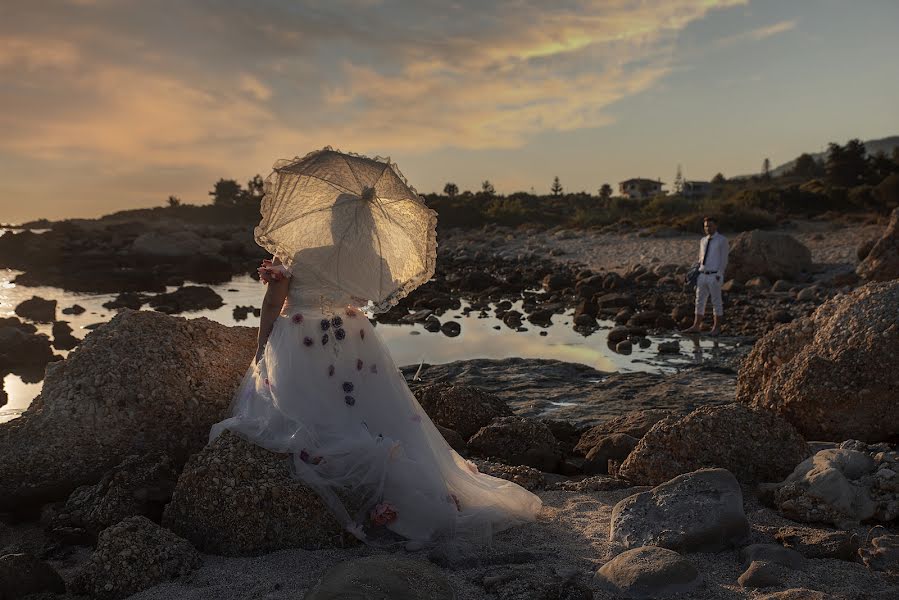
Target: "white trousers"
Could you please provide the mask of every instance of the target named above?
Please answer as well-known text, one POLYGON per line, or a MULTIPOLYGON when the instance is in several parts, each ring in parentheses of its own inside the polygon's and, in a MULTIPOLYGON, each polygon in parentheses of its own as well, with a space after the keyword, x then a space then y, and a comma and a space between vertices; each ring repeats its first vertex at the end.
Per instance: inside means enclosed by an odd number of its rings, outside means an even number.
POLYGON ((711 299, 712 304, 715 316, 723 316, 723 304, 721 292, 722 283, 720 274, 705 274, 701 273, 697 281, 696 289, 695 314, 700 315, 704 315, 708 300, 711 299))

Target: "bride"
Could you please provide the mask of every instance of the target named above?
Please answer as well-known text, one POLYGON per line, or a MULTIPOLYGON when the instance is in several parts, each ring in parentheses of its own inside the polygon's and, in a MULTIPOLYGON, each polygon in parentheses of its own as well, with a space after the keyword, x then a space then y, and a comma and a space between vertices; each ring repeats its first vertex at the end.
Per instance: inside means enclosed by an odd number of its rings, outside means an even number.
POLYGON ((433 275, 436 258, 436 218, 390 161, 342 154, 328 148, 291 161, 279 161, 267 181, 261 221, 255 232, 257 242, 274 254, 259 267, 260 280, 267 284, 258 336, 258 351, 235 396, 233 416, 212 428, 211 440, 227 428, 268 449, 293 454, 294 476, 316 490, 341 524, 359 539, 373 544, 405 540, 410 548, 448 541, 486 543, 494 532, 534 519, 542 506, 539 498, 514 483, 483 474, 451 448, 418 403, 363 309, 384 311, 433 275))

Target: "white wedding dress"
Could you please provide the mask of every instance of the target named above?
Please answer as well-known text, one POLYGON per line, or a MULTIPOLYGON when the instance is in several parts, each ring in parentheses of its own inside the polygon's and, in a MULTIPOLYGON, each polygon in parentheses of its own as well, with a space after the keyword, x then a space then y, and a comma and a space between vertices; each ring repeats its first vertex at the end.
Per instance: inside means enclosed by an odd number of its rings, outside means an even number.
MULTIPOLYGON (((444 541, 487 543, 494 532, 534 519, 541 508, 541 499, 514 483, 481 473, 449 446, 410 391, 373 325, 345 292, 297 272, 291 277, 287 301, 270 334, 262 359, 248 370, 236 396, 233 416, 213 427, 211 439, 227 428, 268 449, 293 454, 296 477, 316 490, 344 526, 362 540, 375 543, 400 537, 425 544, 444 541)), ((283 267, 275 267, 290 277, 290 272, 283 267)))

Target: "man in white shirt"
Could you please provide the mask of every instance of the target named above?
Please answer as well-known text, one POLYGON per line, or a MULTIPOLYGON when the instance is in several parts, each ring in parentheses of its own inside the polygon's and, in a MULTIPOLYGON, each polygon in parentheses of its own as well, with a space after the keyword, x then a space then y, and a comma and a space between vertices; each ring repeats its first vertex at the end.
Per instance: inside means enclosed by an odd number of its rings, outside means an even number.
POLYGON ((717 232, 718 224, 714 217, 705 217, 704 222, 704 230, 707 235, 700 240, 699 265, 699 275, 696 285, 695 318, 693 325, 684 333, 697 333, 701 331, 707 302, 711 299, 713 307, 713 327, 709 335, 716 336, 720 334, 721 326, 723 319, 723 305, 721 293, 721 289, 727 265, 728 253, 728 243, 726 238, 717 232))

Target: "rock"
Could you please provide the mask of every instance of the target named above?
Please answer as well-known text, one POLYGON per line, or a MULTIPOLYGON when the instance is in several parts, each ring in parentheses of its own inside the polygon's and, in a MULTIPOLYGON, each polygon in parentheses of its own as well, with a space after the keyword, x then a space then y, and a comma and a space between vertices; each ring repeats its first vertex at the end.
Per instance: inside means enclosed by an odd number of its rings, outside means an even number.
POLYGON ((151 231, 139 235, 133 240, 130 250, 133 254, 149 257, 180 258, 191 258, 197 255, 215 255, 220 253, 222 248, 222 241, 215 239, 202 237, 193 231, 185 230, 178 231, 151 231))
POLYGON ((211 425, 229 416, 231 399, 256 349, 256 329, 224 326, 204 318, 188 320, 147 311, 126 310, 90 334, 67 359, 48 368, 42 392, 23 415, 0 426, 0 510, 31 508, 44 502, 66 498, 76 487, 95 483, 125 455, 160 450, 178 463, 205 445, 211 425))
POLYGON ((749 534, 749 525, 744 512, 741 488, 735 477, 725 469, 704 469, 679 476, 651 490, 625 498, 613 507, 611 522, 610 541, 628 549, 650 544, 681 552, 716 552, 736 546, 743 542, 749 534))
POLYGON ((782 279, 791 280, 798 279, 802 273, 809 271, 812 265, 810 250, 790 235, 776 232, 755 230, 739 234, 729 244, 729 253, 726 279, 732 278, 744 282, 755 277, 762 276, 772 280, 782 279))
POLYGON ((818 296, 820 290, 815 286, 811 286, 801 289, 796 295, 796 299, 799 301, 814 301, 818 296))
POLYGON ((719 406, 703 406, 680 418, 671 417, 658 423, 645 434, 621 466, 619 476, 640 484, 656 485, 684 473, 707 467, 717 467, 729 470, 742 483, 780 481, 810 454, 805 441, 787 421, 770 412, 733 403, 719 406))
POLYGON ((157 311, 169 314, 192 311, 219 309, 224 303, 222 298, 213 289, 202 286, 184 286, 170 293, 161 294, 151 297, 148 301, 149 305, 157 311))
POLYGON ((653 310, 645 310, 636 313, 628 320, 627 325, 630 327, 653 327, 657 321, 662 315, 659 311, 653 310))
POLYGON ((545 327, 553 324, 551 319, 555 311, 549 309, 537 309, 530 313, 527 318, 530 322, 536 325, 545 327))
POLYGON ((42 372, 44 367, 47 363, 59 358, 54 356, 49 337, 43 334, 28 333, 22 328, 11 326, 0 326, 0 372, 6 373, 23 368, 31 371, 37 370, 42 372))
POLYGON ((549 429, 544 423, 518 416, 505 416, 495 418, 491 423, 483 427, 468 440, 470 452, 483 457, 497 458, 509 464, 530 466, 540 470, 553 472, 558 468, 561 458, 557 446, 557 442, 549 429))
POLYGON ((62 314, 73 315, 78 315, 82 314, 87 311, 85 308, 77 304, 71 305, 73 306, 62 309, 62 314))
POLYGON ((874 472, 875 462, 867 453, 840 448, 831 450, 823 450, 801 463, 782 483, 765 486, 765 491, 772 494, 778 510, 792 520, 803 522, 828 522, 843 528, 876 517, 879 505, 871 498, 870 485, 865 479, 874 472))
POLYGON ((766 289, 771 285, 768 279, 764 277, 758 276, 760 277, 754 277, 750 279, 745 282, 745 288, 748 289, 760 291, 766 289))
POLYGON ((71 327, 64 321, 57 321, 52 325, 53 343, 53 347, 60 350, 70 350, 76 347, 82 341, 73 336, 71 327))
POLYGON ((464 439, 468 439, 482 428, 498 417, 512 415, 513 413, 506 403, 495 395, 472 386, 440 384, 435 384, 415 391, 416 398, 429 417, 437 424, 457 432, 464 439))
POLYGON ((609 345, 613 346, 619 342, 629 338, 633 336, 637 336, 641 337, 646 335, 646 330, 642 328, 629 326, 623 327, 616 327, 609 331, 607 338, 609 345))
POLYGON ((789 311, 785 309, 775 309, 769 312, 768 319, 776 323, 787 323, 792 321, 793 317, 789 311))
POLYGON ((647 546, 625 551, 601 567, 596 573, 594 581, 618 597, 641 599, 653 599, 691 592, 698 587, 702 579, 696 568, 686 559, 676 552, 663 548, 647 546))
POLYGON ((47 300, 37 296, 33 296, 32 298, 21 302, 15 309, 15 313, 21 317, 29 319, 37 322, 50 323, 55 321, 57 304, 57 300, 47 300))
POLYGON ((883 534, 871 539, 871 545, 864 548, 859 552, 859 556, 863 562, 870 570, 883 573, 888 580, 899 584, 899 534, 883 534))
POLYGON ((578 480, 567 480, 558 482, 549 487, 552 489, 583 493, 624 489, 632 487, 632 483, 625 480, 614 477, 603 475, 595 475, 578 480))
POLYGON ((437 317, 431 316, 423 323, 424 329, 429 332, 434 333, 441 331, 442 325, 440 321, 437 317))
POLYGON ((502 320, 505 325, 513 329, 516 329, 521 326, 521 320, 523 316, 519 311, 513 310, 509 310, 503 315, 502 320))
POLYGON ((783 585, 784 575, 788 570, 782 566, 775 563, 771 563, 760 561, 753 561, 742 575, 738 579, 739 585, 744 588, 758 588, 777 587, 783 585))
POLYGON ((638 305, 636 297, 630 294, 620 293, 610 293, 596 296, 594 300, 599 309, 614 308, 629 308, 636 309, 638 305))
POLYGON ((742 283, 734 279, 730 279, 722 285, 722 292, 729 293, 738 293, 743 291, 744 287, 742 283))
POLYGON ((100 533, 96 550, 77 577, 73 586, 76 590, 88 594, 91 598, 115 600, 127 597, 161 583, 190 574, 201 566, 202 558, 188 542, 144 517, 137 516, 126 519, 100 533))
POLYGON ((512 466, 479 459, 475 459, 470 462, 476 465, 479 471, 488 475, 513 482, 531 491, 534 491, 545 488, 546 484, 545 476, 541 471, 527 466, 521 465, 512 466))
POLYGON ((539 558, 531 557, 528 564, 504 566, 488 570, 483 578, 483 585, 490 596, 481 596, 503 600, 593 600, 593 591, 580 579, 578 571, 571 569, 557 569, 543 564, 539 558))
POLYGON ((633 343, 629 340, 623 340, 615 344, 615 352, 619 354, 627 355, 631 354, 633 349, 633 343))
POLYGON ((64 581, 52 566, 29 553, 16 553, 0 556, 0 599, 7 600, 17 600, 33 594, 49 593, 54 594, 64 594, 66 590, 64 581))
POLYGON ((876 243, 858 266, 856 270, 859 276, 866 280, 873 281, 885 281, 899 278, 899 208, 894 208, 891 214, 890 220, 883 235, 876 243))
POLYGON ((575 326, 579 328, 586 329, 591 329, 597 327, 597 322, 595 318, 587 314, 580 314, 582 315, 577 315, 574 319, 575 326))
POLYGON ((138 292, 126 291, 118 294, 116 298, 110 301, 103 303, 103 307, 113 310, 124 308, 128 308, 134 310, 139 310, 150 298, 146 295, 138 292))
POLYGON ((66 528, 80 528, 95 536, 105 529, 128 517, 135 516, 144 516, 156 522, 161 519, 164 505, 170 501, 178 476, 169 458, 160 451, 146 455, 133 455, 125 458, 118 466, 106 473, 97 485, 79 487, 71 494, 62 510, 52 520, 51 529, 66 528))
POLYGON ((290 477, 292 456, 271 452, 249 442, 226 430, 200 452, 191 457, 179 478, 172 500, 165 508, 163 525, 189 540, 203 552, 231 556, 257 555, 281 549, 298 547, 309 549, 340 546, 342 538, 342 528, 316 493, 303 483, 290 477))
POLYGON ((825 558, 842 560, 852 562, 856 559, 859 547, 859 540, 852 532, 839 530, 825 530, 794 526, 786 526, 780 528, 775 534, 775 539, 786 547, 795 550, 805 557, 813 559, 818 558, 825 558))
POLYGON ((461 325, 456 321, 446 321, 441 325, 440 330, 445 336, 450 337, 457 337, 461 332, 461 325))
POLYGON ((333 600, 357 598, 375 600, 454 600, 456 596, 450 583, 439 569, 427 562, 408 557, 387 554, 365 557, 341 562, 329 569, 318 584, 304 596, 304 600, 333 600))
POLYGON ((661 354, 680 354, 680 346, 679 341, 675 340, 664 342, 658 343, 658 352, 661 354))
POLYGON ((594 426, 583 434, 574 449, 578 453, 584 456, 606 436, 615 433, 625 434, 633 438, 639 439, 657 423, 672 414, 670 410, 658 409, 644 409, 646 410, 633 411, 619 417, 613 418, 601 424, 594 426))
POLYGON ((547 292, 560 291, 574 286, 574 282, 570 274, 563 271, 547 274, 542 281, 543 287, 547 292))
POLYGON ((829 299, 811 315, 774 329, 759 340, 744 361, 738 375, 737 396, 739 401, 775 412, 788 420, 808 439, 882 441, 899 435, 899 369, 895 369, 899 356, 899 325, 896 308, 899 304, 899 281, 865 285, 848 294, 829 299))
POLYGON ((623 461, 637 445, 638 440, 626 434, 614 433, 600 438, 591 450, 587 453, 585 462, 583 466, 583 472, 588 475, 607 473, 609 459, 623 461))
POLYGON ((752 544, 741 549, 740 554, 744 567, 748 567, 753 562, 759 561, 781 565, 794 570, 801 570, 805 568, 806 564, 806 560, 804 556, 796 551, 777 544, 752 544))
POLYGON ((447 428, 435 423, 435 425, 443 437, 452 448, 458 453, 463 456, 467 454, 467 445, 465 440, 459 433, 454 430, 447 428))
POLYGON ((694 303, 681 303, 672 309, 671 314, 672 319, 679 323, 686 318, 692 319, 694 315, 695 309, 694 303))
POLYGON ((494 286, 498 283, 494 277, 488 273, 481 271, 471 271, 464 274, 460 280, 459 284, 459 288, 464 291, 480 292, 494 286))
POLYGON ((778 279, 778 280, 774 282, 771 288, 771 292, 786 292, 790 290, 793 286, 788 282, 782 279, 778 279))

